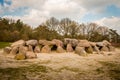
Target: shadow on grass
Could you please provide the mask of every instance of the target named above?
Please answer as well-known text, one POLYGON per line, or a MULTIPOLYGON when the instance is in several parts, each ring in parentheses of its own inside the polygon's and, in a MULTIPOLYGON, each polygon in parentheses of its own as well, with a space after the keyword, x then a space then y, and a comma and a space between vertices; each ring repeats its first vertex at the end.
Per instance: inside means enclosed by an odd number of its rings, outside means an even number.
POLYGON ((113 61, 109 62, 100 61, 100 62, 106 69, 107 73, 111 79, 112 80, 120 80, 120 63, 116 62, 111 62, 113 61))
MULTIPOLYGON (((14 68, 1 68, 0 71, 0 80, 28 80, 34 78, 38 75, 40 75, 38 77, 42 78, 46 76, 43 74, 47 73, 48 68, 47 67, 34 64, 29 66, 24 67, 14 68)), ((49 80, 47 78, 44 80, 49 80)))

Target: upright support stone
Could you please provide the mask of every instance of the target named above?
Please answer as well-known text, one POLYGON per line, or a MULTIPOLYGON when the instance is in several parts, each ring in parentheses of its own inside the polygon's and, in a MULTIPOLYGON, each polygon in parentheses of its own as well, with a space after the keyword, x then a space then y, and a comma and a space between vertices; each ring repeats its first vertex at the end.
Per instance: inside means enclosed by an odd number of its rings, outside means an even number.
POLYGON ((40 53, 40 47, 38 46, 36 46, 34 50, 35 53, 40 53))
POLYGON ((111 51, 115 51, 115 48, 112 46, 108 46, 110 52, 111 51))
POLYGON ((67 44, 67 46, 66 51, 69 52, 73 52, 73 49, 71 44, 67 44))
POLYGON ((14 46, 11 51, 10 54, 15 55, 19 52, 19 50, 18 46, 14 46))
POLYGON ((104 46, 101 48, 101 51, 109 51, 108 47, 104 46))
POLYGON ((14 58, 17 60, 23 60, 27 57, 24 56, 26 55, 22 53, 17 53, 19 54, 16 54, 14 58))
POLYGON ((33 53, 33 47, 30 45, 28 45, 28 51, 32 51, 33 53))
POLYGON ((75 49, 75 53, 82 56, 86 56, 87 53, 86 52, 84 48, 85 47, 81 47, 77 46, 75 49))
POLYGON ((99 53, 100 55, 100 51, 97 46, 94 46, 94 48, 98 55, 99 53))
POLYGON ((6 47, 2 50, 4 50, 4 53, 9 54, 12 48, 10 47, 6 47))
POLYGON ((28 51, 28 47, 22 46, 20 46, 19 49, 19 53, 23 53, 24 54, 28 51))
POLYGON ((25 56, 26 56, 27 59, 30 59, 37 58, 37 54, 35 54, 35 53, 31 51, 27 51, 25 56))
POLYGON ((91 46, 89 47, 85 47, 85 51, 88 53, 93 53, 93 50, 91 46))
POLYGON ((66 51, 60 46, 57 47, 57 52, 60 53, 64 53, 66 51))
POLYGON ((47 45, 46 45, 41 49, 41 53, 50 53, 51 52, 51 48, 47 45))

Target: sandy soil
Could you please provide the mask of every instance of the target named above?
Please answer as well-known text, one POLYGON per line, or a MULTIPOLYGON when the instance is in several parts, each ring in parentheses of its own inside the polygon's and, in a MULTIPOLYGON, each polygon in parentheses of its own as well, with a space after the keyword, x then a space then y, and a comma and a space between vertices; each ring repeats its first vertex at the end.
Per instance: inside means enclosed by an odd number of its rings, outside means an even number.
MULTIPOLYGON (((14 60, 13 57, 8 55, 2 54, 2 50, 0 50, 0 68, 6 70, 4 69, 11 68, 19 68, 24 66, 35 65, 41 65, 46 67, 49 68, 47 73, 43 74, 47 77, 46 78, 42 78, 39 76, 40 74, 31 77, 27 77, 28 80, 119 80, 120 78, 120 76, 117 76, 120 74, 120 53, 120 49, 116 49, 116 51, 112 52, 103 52, 106 54, 90 54, 86 56, 80 56, 76 54, 72 53, 41 53, 37 54, 38 58, 36 59, 19 60, 14 60), (113 74, 116 76, 110 76, 112 75, 108 73, 112 70, 110 69, 114 70, 114 68, 118 70, 117 73, 113 74), (114 67, 116 66, 119 66, 118 68, 114 67), (112 63, 112 65, 110 64, 109 66, 109 63, 112 63), (114 63, 116 65, 114 66, 114 63)), ((8 78, 6 78, 2 77, 1 80, 8 80, 8 78)), ((2 76, 3 76, 1 72, 0 78, 2 76)), ((20 80, 19 78, 18 80, 20 80)))

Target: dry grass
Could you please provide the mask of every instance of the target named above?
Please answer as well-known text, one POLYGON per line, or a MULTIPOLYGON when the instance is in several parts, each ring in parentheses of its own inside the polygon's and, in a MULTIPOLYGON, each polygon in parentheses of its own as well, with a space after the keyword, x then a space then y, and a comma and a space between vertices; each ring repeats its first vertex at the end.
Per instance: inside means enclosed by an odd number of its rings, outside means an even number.
POLYGON ((105 54, 103 55, 94 54, 90 54, 84 57, 73 53, 58 53, 60 54, 54 53, 47 54, 43 53, 44 54, 40 53, 38 54, 38 58, 37 59, 19 60, 21 61, 12 59, 12 57, 5 56, 1 54, 0 55, 0 80, 120 80, 120 50, 118 49, 117 48, 115 52, 105 52, 105 54))

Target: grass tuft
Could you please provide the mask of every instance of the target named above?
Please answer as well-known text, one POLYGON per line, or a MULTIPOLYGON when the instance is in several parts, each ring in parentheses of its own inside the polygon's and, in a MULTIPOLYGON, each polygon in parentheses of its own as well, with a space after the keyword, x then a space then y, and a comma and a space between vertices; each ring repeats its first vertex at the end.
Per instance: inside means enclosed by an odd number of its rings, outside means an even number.
POLYGON ((6 47, 6 46, 10 46, 10 42, 0 42, 0 49, 6 47))

